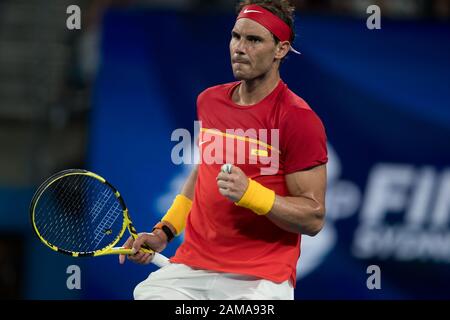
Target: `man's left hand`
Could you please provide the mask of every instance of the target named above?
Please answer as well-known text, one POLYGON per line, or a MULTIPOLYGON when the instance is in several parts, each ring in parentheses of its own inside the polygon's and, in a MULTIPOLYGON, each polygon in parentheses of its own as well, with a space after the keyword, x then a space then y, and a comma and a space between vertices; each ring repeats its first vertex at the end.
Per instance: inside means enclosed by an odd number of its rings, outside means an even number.
POLYGON ((246 191, 249 183, 249 179, 242 170, 238 167, 233 165, 231 168, 231 173, 220 171, 216 179, 218 187, 221 194, 233 202, 238 202, 242 197, 246 191))

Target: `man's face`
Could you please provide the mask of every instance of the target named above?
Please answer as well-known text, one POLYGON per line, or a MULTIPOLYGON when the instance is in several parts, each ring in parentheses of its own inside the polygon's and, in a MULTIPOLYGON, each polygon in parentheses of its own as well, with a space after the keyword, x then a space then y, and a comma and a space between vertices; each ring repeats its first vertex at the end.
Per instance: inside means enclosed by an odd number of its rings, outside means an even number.
POLYGON ((246 18, 242 18, 237 21, 232 31, 232 37, 230 43, 230 51, 233 74, 237 80, 251 80, 257 78, 266 73, 273 67, 276 50, 276 45, 272 34, 266 28, 254 21, 246 18))

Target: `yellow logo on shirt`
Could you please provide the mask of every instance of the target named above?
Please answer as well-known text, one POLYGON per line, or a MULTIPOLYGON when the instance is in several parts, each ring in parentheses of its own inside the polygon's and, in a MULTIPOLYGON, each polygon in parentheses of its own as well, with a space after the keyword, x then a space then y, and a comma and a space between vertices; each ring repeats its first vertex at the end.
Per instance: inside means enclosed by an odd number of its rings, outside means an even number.
POLYGON ((256 156, 268 157, 268 152, 267 150, 253 149, 251 151, 251 155, 256 156))

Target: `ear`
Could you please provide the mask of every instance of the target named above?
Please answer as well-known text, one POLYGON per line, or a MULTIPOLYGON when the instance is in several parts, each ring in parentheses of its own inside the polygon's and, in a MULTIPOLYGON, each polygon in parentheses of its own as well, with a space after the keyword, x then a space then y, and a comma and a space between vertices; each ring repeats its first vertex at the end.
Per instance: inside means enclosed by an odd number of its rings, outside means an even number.
POLYGON ((279 59, 280 60, 284 58, 288 53, 290 49, 290 42, 288 41, 278 42, 275 54, 275 59, 279 59))

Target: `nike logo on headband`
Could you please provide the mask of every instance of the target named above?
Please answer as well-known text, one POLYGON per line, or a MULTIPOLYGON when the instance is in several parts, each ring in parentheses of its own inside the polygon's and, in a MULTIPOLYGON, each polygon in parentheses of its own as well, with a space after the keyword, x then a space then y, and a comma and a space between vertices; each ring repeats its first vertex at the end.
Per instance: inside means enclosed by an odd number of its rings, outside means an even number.
POLYGON ((263 13, 261 11, 253 10, 246 9, 245 8, 244 13, 263 13))

